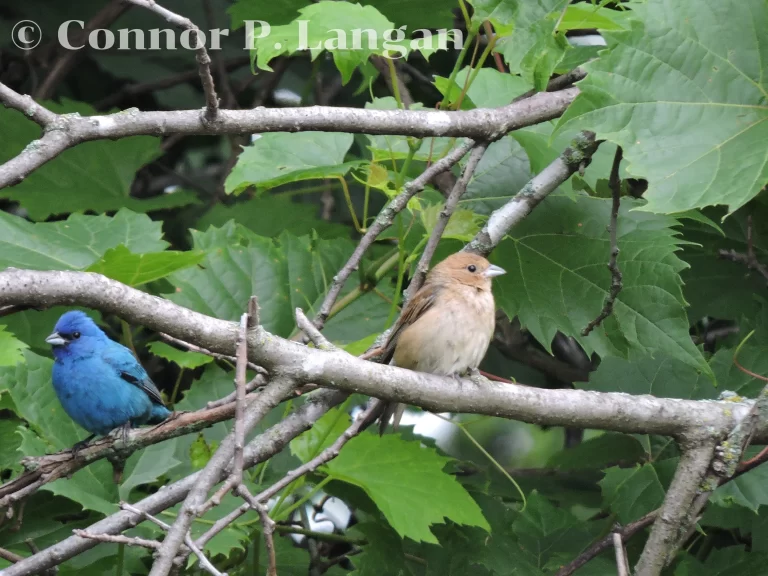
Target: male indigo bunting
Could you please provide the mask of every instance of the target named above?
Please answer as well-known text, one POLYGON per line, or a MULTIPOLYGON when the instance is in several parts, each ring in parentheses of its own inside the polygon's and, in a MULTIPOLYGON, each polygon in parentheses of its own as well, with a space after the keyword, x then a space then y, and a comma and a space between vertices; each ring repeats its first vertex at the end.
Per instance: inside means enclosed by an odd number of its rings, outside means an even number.
POLYGON ((65 412, 78 424, 92 434, 85 440, 77 444, 76 449, 98 434, 105 435, 115 428, 123 427, 124 433, 131 425, 160 423, 172 413, 164 406, 159 391, 139 362, 129 349, 110 339, 87 315, 80 311, 68 311, 60 317, 52 334, 45 339, 51 345, 55 361, 52 374, 54 390, 65 412))
MULTIPOLYGON (((403 368, 440 375, 460 375, 475 371, 484 357, 493 335, 495 324, 495 304, 491 289, 491 278, 506 273, 503 269, 490 263, 483 257, 467 253, 456 253, 437 264, 428 274, 424 284, 407 304, 383 348, 385 353, 382 361, 403 368)), ((393 414, 395 430, 404 411, 404 405, 390 403, 385 407, 380 420, 380 433, 384 431, 393 414)))

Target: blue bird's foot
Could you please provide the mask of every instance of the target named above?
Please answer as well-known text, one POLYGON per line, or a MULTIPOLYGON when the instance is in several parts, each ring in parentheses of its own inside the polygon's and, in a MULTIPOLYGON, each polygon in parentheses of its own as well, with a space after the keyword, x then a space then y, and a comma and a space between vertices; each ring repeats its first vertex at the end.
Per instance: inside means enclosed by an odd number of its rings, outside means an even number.
POLYGON ((88 445, 89 441, 96 437, 96 434, 91 434, 85 439, 74 444, 71 450, 73 457, 76 457, 78 452, 84 448, 88 445))

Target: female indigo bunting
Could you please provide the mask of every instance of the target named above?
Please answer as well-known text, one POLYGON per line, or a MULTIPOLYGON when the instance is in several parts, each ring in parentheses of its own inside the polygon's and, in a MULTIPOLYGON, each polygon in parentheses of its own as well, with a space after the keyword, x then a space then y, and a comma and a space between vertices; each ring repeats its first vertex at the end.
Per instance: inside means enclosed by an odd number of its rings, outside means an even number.
POLYGON ((52 379, 55 392, 66 413, 78 424, 91 433, 90 437, 77 445, 81 446, 97 434, 105 435, 116 428, 148 423, 160 423, 172 413, 163 405, 160 393, 132 352, 127 348, 109 338, 87 315, 80 311, 68 311, 60 317, 52 334, 45 339, 51 345, 55 362, 53 368, 52 379))
MULTIPOLYGON (((495 324, 495 304, 491 289, 491 278, 506 273, 503 269, 490 263, 483 257, 467 253, 455 253, 436 265, 428 274, 423 285, 406 306, 383 347, 385 352, 383 361, 399 367, 440 375, 459 375, 475 371, 484 357, 493 335, 495 324)), ((404 409, 402 404, 388 404, 380 419, 380 433, 385 430, 390 418, 394 413, 394 429, 396 429, 404 409)))

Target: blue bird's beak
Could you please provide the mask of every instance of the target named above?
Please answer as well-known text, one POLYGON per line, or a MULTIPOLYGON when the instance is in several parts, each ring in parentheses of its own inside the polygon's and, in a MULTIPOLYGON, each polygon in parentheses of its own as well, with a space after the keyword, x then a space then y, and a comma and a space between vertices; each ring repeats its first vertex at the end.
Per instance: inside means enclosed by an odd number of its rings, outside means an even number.
POLYGON ((66 344, 68 341, 56 332, 54 332, 45 339, 45 342, 53 346, 61 346, 66 344))
POLYGON ((506 273, 504 269, 498 266, 494 265, 490 265, 483 274, 486 277, 490 278, 502 275, 506 273))

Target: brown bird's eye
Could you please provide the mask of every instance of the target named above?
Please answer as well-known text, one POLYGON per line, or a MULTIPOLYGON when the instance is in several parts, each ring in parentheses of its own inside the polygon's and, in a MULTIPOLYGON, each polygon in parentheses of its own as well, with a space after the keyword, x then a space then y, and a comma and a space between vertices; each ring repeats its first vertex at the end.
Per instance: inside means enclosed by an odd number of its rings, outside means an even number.
POLYGON ((472 273, 476 272, 476 266, 474 265, 469 265, 467 269, 468 269, 468 271, 472 273))
POLYGON ((72 335, 74 339, 79 339, 81 335, 80 332, 75 331, 72 335))

